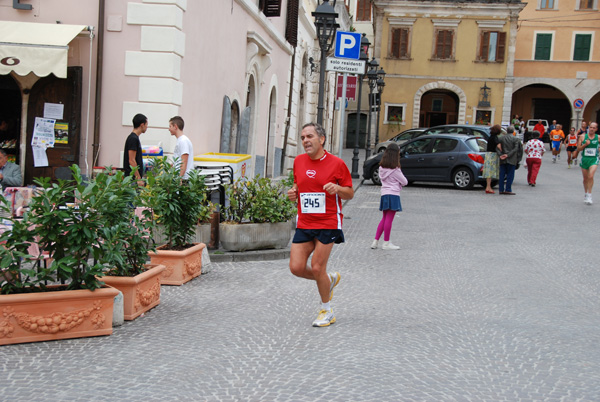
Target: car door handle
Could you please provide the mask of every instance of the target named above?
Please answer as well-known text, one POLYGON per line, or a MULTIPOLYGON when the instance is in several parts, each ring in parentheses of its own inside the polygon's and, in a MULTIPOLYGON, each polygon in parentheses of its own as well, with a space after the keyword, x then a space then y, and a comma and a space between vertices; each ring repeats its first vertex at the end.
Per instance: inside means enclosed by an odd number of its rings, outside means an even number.
POLYGON ((446 159, 450 160, 454 160, 456 158, 454 156, 450 156, 446 159))
POLYGON ((419 162, 421 162, 425 160, 426 159, 421 157, 416 160, 419 162))

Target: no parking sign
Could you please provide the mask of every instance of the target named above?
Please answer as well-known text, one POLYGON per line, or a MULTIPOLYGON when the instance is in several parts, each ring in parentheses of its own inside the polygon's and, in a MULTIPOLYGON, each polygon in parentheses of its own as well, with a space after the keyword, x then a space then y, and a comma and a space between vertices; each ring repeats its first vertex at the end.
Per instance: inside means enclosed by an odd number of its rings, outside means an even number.
POLYGON ((580 109, 583 108, 584 104, 584 102, 583 100, 579 98, 580 99, 576 99, 573 104, 576 109, 580 109))

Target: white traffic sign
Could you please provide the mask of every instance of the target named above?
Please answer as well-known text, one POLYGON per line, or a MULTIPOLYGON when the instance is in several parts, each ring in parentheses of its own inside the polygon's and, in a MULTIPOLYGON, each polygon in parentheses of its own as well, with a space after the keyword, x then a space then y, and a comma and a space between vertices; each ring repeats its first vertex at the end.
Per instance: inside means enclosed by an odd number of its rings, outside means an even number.
POLYGON ((341 58, 352 59, 356 60, 360 59, 360 50, 361 34, 357 33, 340 31, 336 31, 335 51, 334 54, 336 58, 341 58))
POLYGON ((342 73, 357 74, 364 75, 365 73, 366 62, 363 60, 352 60, 333 58, 329 57, 327 60, 326 71, 333 71, 342 73))

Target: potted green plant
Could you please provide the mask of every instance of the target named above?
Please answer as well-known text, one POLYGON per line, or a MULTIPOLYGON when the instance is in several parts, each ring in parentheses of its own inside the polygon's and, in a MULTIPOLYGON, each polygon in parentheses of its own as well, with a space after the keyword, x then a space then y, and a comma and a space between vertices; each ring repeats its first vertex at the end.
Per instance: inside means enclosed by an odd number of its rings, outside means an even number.
POLYGON ((150 235, 154 225, 151 211, 147 209, 138 209, 139 213, 131 206, 140 204, 137 192, 134 187, 135 183, 133 176, 124 177, 124 172, 118 172, 115 176, 101 175, 95 179, 100 186, 107 186, 107 181, 114 180, 122 184, 115 193, 110 206, 106 207, 104 217, 106 223, 103 229, 104 249, 101 261, 107 268, 103 277, 103 282, 121 291, 123 295, 124 320, 132 320, 160 304, 160 276, 165 269, 165 265, 148 265, 148 252, 155 249, 153 240, 150 235))
POLYGON ((3 233, 2 262, 1 268, 6 270, 0 290, 0 344, 6 344, 112 334, 113 298, 118 294, 117 290, 104 285, 100 278, 104 275, 104 265, 99 261, 103 253, 105 221, 103 215, 118 192, 120 184, 114 181, 108 181, 101 186, 95 179, 85 184, 77 166, 72 166, 73 180, 50 183, 49 177, 36 180, 36 184, 41 187, 31 200, 30 211, 26 212, 21 220, 12 219, 12 229, 3 233), (34 268, 41 255, 30 255, 24 246, 29 248, 34 243, 51 255, 52 261, 48 267, 34 268))
POLYGON ((203 178, 195 171, 190 172, 188 180, 182 180, 180 176, 177 161, 173 163, 165 159, 157 159, 152 170, 148 174, 148 185, 142 195, 144 205, 152 210, 158 223, 163 227, 166 243, 150 252, 151 263, 167 266, 161 278, 161 284, 172 285, 180 285, 187 282, 201 274, 202 260, 202 250, 206 247, 204 243, 193 243, 192 239, 195 233, 195 229, 202 214, 209 206, 207 190, 203 178))
POLYGON ((269 178, 257 176, 252 179, 241 178, 226 187, 226 193, 229 203, 223 210, 224 221, 219 225, 219 234, 222 248, 229 251, 239 251, 278 248, 285 248, 291 239, 292 219, 296 214, 296 205, 288 199, 284 182, 275 182, 269 178))

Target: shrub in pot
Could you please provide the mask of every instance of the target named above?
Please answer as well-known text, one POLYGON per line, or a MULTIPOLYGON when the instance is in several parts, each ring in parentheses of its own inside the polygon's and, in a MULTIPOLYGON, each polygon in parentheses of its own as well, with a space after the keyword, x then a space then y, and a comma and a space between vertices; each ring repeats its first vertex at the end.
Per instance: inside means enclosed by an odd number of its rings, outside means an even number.
POLYGON ((156 160, 153 168, 148 174, 148 185, 142 195, 144 205, 152 209, 158 224, 162 225, 167 243, 156 248, 156 252, 149 252, 152 264, 161 264, 167 266, 162 276, 162 284, 175 285, 180 285, 200 275, 202 263, 201 258, 205 243, 190 243, 195 233, 195 229, 201 215, 209 206, 207 190, 203 178, 195 171, 190 172, 188 180, 182 180, 179 174, 178 161, 173 163, 164 158, 156 160))
POLYGON ((133 176, 124 177, 123 172, 118 172, 113 178, 106 175, 97 178, 98 185, 103 185, 108 180, 115 180, 122 183, 110 206, 106 208, 104 216, 106 224, 103 230, 104 250, 101 261, 106 267, 105 275, 102 279, 105 283, 123 292, 124 320, 132 320, 160 304, 160 277, 165 268, 161 265, 147 265, 148 259, 148 252, 154 250, 154 243, 150 235, 154 225, 151 210, 144 210, 142 215, 138 216, 132 206, 141 204, 135 188, 137 182, 133 176))
POLYGON ((284 182, 275 182, 269 178, 257 176, 252 179, 241 178, 226 187, 226 192, 229 203, 223 210, 224 222, 219 226, 221 245, 225 250, 238 251, 286 247, 290 240, 292 224, 291 220, 296 214, 296 205, 287 198, 284 182))
POLYGON ((73 179, 51 184, 49 178, 36 179, 36 184, 41 188, 32 198, 29 209, 20 220, 13 220, 12 230, 3 233, 2 267, 9 273, 0 287, 1 316, 0 321, 0 344, 112 334, 112 322, 113 302, 118 290, 104 286, 100 279, 105 268, 100 260, 104 250, 105 214, 120 190, 121 182, 101 178, 85 183, 77 166, 71 166, 73 179), (35 264, 25 264, 17 258, 10 264, 7 259, 20 256, 37 259, 42 257, 25 255, 24 246, 34 242, 51 255, 52 261, 48 267, 35 268, 35 264), (33 304, 33 310, 28 310, 28 304, 33 304), (68 299, 62 304, 58 299, 68 299))

